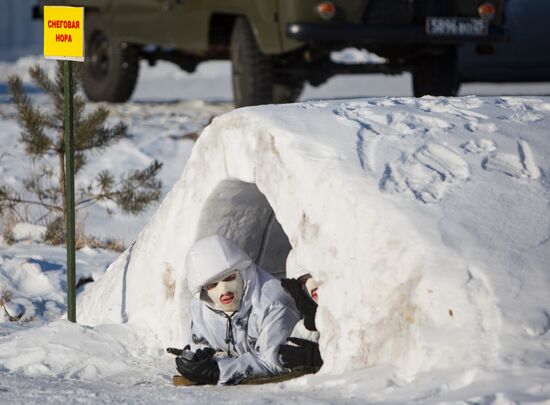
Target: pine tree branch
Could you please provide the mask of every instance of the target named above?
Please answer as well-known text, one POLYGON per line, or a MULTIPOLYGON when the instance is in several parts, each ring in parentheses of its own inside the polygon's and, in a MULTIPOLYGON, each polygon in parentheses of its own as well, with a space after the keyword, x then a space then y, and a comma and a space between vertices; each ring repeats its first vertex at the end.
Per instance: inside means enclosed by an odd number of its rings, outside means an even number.
MULTIPOLYGON (((63 128, 64 122, 64 92, 63 83, 60 88, 57 80, 54 81, 50 79, 46 73, 38 64, 29 69, 29 73, 34 82, 52 101, 55 113, 48 117, 48 127, 58 130, 63 128)), ((62 73, 62 62, 57 62, 56 69, 56 74, 60 67, 62 73)))
POLYGON ((52 148, 52 143, 50 138, 45 134, 44 130, 47 125, 47 120, 45 116, 38 108, 33 106, 28 95, 24 89, 23 84, 20 78, 16 76, 10 76, 8 80, 12 99, 15 105, 18 115, 18 120, 24 129, 20 137, 21 141, 25 144, 25 149, 28 154, 37 156, 42 155, 52 148))
POLYGON ((113 197, 118 193, 116 192, 112 192, 110 193, 100 193, 86 196, 86 198, 79 200, 75 203, 75 206, 79 207, 77 206, 98 202, 96 201, 109 200, 114 201, 113 197))
POLYGON ((50 96, 57 96, 57 89, 53 81, 49 78, 44 70, 37 64, 29 68, 29 74, 33 80, 36 85, 45 93, 50 96))
POLYGON ((130 137, 127 131, 127 126, 121 122, 113 127, 107 128, 104 124, 109 114, 108 110, 104 107, 100 106, 91 113, 85 116, 79 123, 75 144, 75 149, 81 151, 94 149, 103 150, 116 141, 130 137))
POLYGON ((87 163, 87 159, 88 160, 85 154, 81 152, 75 152, 74 157, 74 171, 76 175, 87 163))
MULTIPOLYGON (((65 82, 64 75, 64 63, 61 61, 57 61, 56 66, 54 80, 56 92, 52 94, 52 98, 54 102, 54 116, 58 125, 60 129, 64 128, 64 86, 65 82)), ((73 63, 73 67, 78 64, 73 63)))
POLYGON ((25 204, 41 206, 48 209, 58 211, 63 211, 63 208, 55 205, 46 203, 39 201, 29 200, 17 197, 9 197, 1 200, 0 199, 0 204, 3 204, 4 202, 8 202, 14 205, 17 204, 25 204))
POLYGON ((74 93, 73 100, 73 114, 74 120, 76 124, 75 131, 75 138, 79 137, 78 136, 77 132, 85 115, 86 104, 86 100, 79 94, 74 93))
POLYGON ((144 169, 131 171, 129 175, 122 181, 122 186, 115 201, 124 213, 136 215, 146 209, 153 201, 157 201, 160 197, 162 185, 161 181, 155 178, 163 164, 155 160, 151 165, 144 169))
MULTIPOLYGON (((33 105, 30 98, 25 91, 21 80, 17 77, 10 78, 10 86, 12 97, 18 113, 18 120, 23 130, 20 136, 26 151, 33 160, 49 155, 53 152, 56 156, 59 171, 55 171, 45 164, 24 181, 25 194, 20 194, 8 187, 0 185, 0 212, 4 209, 9 209, 19 216, 21 212, 27 212, 27 206, 40 206, 48 211, 47 216, 54 212, 59 217, 60 211, 65 216, 64 179, 65 174, 64 115, 64 81, 63 62, 57 62, 54 79, 49 78, 45 71, 38 66, 31 67, 30 74, 34 82, 51 100, 47 115, 33 105), (24 207, 19 212, 19 203, 24 207)), ((162 183, 156 177, 162 165, 156 160, 145 169, 130 171, 117 182, 111 173, 103 171, 86 187, 80 190, 80 198, 75 205, 80 209, 99 201, 111 201, 126 214, 138 214, 160 198, 162 183)), ((87 150, 103 150, 116 141, 130 136, 126 125, 121 122, 113 126, 105 125, 110 112, 105 106, 100 106, 87 113, 85 100, 82 96, 75 94, 73 102, 73 114, 75 129, 75 168, 77 173, 87 162, 87 150)), ((73 85, 73 94, 81 87, 81 66, 75 66, 73 85)), ((111 214, 111 209, 106 206, 107 212, 111 214)))
POLYGON ((77 206, 91 204, 97 201, 112 201, 116 203, 123 212, 130 214, 137 214, 143 211, 149 205, 160 198, 162 184, 160 180, 155 179, 163 164, 155 160, 151 165, 142 170, 135 170, 123 177, 116 184, 110 172, 105 171, 101 172, 97 177, 101 192, 91 195, 87 195, 76 203, 77 206))
POLYGON ((33 169, 33 173, 28 177, 23 180, 23 184, 28 192, 34 195, 40 202, 57 204, 58 202, 60 191, 57 181, 57 176, 52 167, 46 161, 38 168, 33 169), (51 180, 55 179, 55 183, 51 180))
POLYGON ((152 164, 146 168, 142 170, 135 170, 130 172, 130 175, 122 182, 129 186, 128 190, 135 191, 142 187, 160 189, 161 187, 161 181, 156 179, 156 176, 162 167, 163 165, 160 161, 154 160, 152 164))

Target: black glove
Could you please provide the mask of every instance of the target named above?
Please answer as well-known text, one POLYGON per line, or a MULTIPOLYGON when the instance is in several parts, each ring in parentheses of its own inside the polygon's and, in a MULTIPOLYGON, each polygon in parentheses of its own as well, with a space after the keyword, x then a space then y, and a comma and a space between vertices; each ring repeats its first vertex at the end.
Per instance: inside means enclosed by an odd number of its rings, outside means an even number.
POLYGON ((193 357, 193 361, 197 362, 207 358, 212 358, 216 352, 216 350, 212 348, 208 347, 207 347, 203 349, 198 349, 195 353, 193 357))
POLYGON ((181 375, 194 382, 200 384, 217 384, 220 375, 220 371, 217 362, 211 357, 206 357, 198 361, 192 360, 187 360, 186 358, 178 356, 175 361, 177 370, 181 375))
POLYGON ((320 368, 323 363, 320 353, 318 343, 299 338, 291 337, 286 340, 297 345, 298 346, 290 345, 280 345, 279 352, 283 365, 287 368, 292 369, 299 366, 304 366, 320 368))
POLYGON ((282 287, 291 295, 295 302, 298 310, 299 310, 304 321, 304 326, 311 331, 317 331, 315 320, 316 311, 318 306, 315 302, 304 290, 298 280, 294 279, 282 278, 281 283, 282 287))

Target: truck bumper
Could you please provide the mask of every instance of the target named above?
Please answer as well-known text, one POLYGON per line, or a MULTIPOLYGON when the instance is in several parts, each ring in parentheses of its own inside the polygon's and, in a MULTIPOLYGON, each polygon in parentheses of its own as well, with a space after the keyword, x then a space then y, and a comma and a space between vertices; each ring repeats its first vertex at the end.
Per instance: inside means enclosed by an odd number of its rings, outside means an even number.
POLYGON ((426 33, 424 26, 384 25, 368 25, 337 23, 330 24, 308 23, 289 23, 286 27, 286 35, 290 38, 304 42, 310 41, 354 44, 450 44, 477 43, 488 44, 506 42, 509 38, 507 30, 500 27, 490 27, 488 35, 482 36, 468 35, 456 36, 430 35, 426 33))

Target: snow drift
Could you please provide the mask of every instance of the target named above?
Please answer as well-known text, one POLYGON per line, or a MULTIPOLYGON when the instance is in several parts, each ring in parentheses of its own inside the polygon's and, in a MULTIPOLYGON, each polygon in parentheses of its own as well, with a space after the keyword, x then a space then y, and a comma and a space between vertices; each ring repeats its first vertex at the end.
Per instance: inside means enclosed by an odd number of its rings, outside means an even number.
POLYGON ((196 239, 218 232, 236 241, 261 265, 276 275, 283 275, 286 255, 294 248, 299 265, 308 269, 322 283, 317 321, 321 335, 321 350, 326 363, 322 372, 333 373, 380 364, 391 364, 397 378, 408 382, 424 371, 449 370, 460 372, 453 388, 470 384, 480 370, 501 370, 527 366, 541 370, 550 364, 550 273, 550 144, 549 140, 550 100, 538 99, 468 97, 464 98, 401 98, 335 102, 312 102, 292 105, 245 108, 218 117, 201 135, 181 177, 133 245, 111 265, 105 276, 78 298, 78 322, 87 325, 126 323, 149 327, 165 345, 183 345, 189 328, 189 294, 185 281, 185 254, 196 239))

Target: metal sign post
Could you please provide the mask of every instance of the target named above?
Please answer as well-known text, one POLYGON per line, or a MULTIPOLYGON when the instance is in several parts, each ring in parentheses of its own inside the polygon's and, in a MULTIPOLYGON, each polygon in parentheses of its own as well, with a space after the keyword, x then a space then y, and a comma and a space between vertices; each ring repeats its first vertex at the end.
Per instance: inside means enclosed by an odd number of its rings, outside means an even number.
POLYGON ((65 112, 64 125, 65 159, 65 204, 67 212, 65 213, 66 223, 67 275, 67 316, 69 321, 76 322, 76 275, 75 232, 74 162, 73 75, 73 61, 84 61, 84 7, 77 7, 44 6, 44 54, 46 58, 64 60, 64 108, 65 112))
POLYGON ((76 270, 75 245, 75 208, 74 185, 74 150, 73 127, 73 72, 72 61, 66 60, 64 63, 64 98, 65 120, 64 128, 65 148, 65 194, 67 211, 66 216, 66 236, 67 258, 67 298, 68 320, 76 323, 76 278, 75 274, 76 270))

